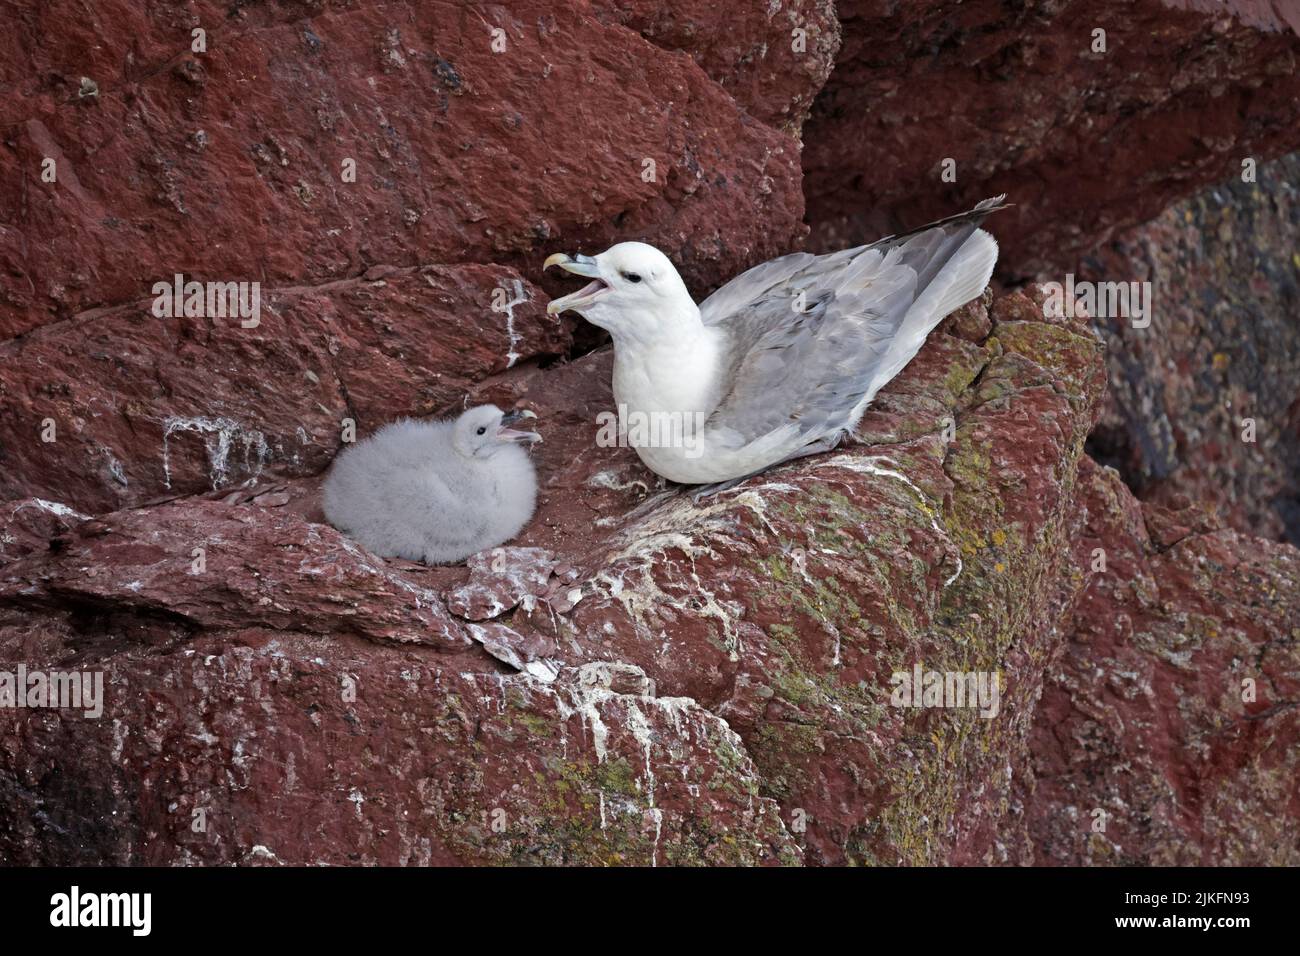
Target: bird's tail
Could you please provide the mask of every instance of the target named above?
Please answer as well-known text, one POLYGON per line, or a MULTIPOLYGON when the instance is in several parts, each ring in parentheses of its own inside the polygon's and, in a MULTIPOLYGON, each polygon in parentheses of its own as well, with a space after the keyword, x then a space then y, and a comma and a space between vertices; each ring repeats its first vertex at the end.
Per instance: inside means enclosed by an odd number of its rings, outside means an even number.
POLYGON ((902 236, 900 238, 922 232, 932 228, 965 223, 969 223, 978 226, 986 216, 994 212, 1009 208, 1013 205, 1005 202, 1006 194, 1000 195, 983 200, 966 212, 960 213, 938 220, 902 236))
MULTIPOLYGON (((951 259, 977 230, 985 218, 994 212, 1010 207, 1003 194, 982 201, 968 211, 944 218, 903 234, 887 237, 872 244, 872 248, 886 249, 899 247, 902 262, 912 267, 917 272, 917 291, 920 296, 948 265, 951 259)), ((996 243, 993 254, 996 260, 996 243)))
MULTIPOLYGON (((984 218, 993 212, 1006 207, 1002 195, 981 202, 971 210, 939 221, 904 235, 883 240, 877 244, 897 247, 895 254, 916 271, 918 295, 904 316, 867 392, 867 398, 902 370, 924 343, 930 331, 950 313, 981 294, 991 277, 998 255, 998 245, 992 236, 978 227, 984 218)), ((859 415, 864 403, 854 412, 859 415)))
POLYGON ((920 310, 931 314, 936 324, 953 311, 980 295, 988 284, 998 257, 998 243, 989 233, 977 228, 954 254, 909 311, 921 306, 920 310))

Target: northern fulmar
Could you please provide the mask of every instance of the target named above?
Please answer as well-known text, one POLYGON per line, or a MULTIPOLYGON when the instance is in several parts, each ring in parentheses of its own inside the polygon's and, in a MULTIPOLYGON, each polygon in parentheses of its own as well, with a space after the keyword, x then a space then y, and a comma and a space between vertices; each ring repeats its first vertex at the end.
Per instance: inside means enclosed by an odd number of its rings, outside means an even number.
POLYGON ((630 441, 647 467, 675 482, 711 485, 696 494, 717 492, 780 463, 833 449, 853 430, 875 393, 905 367, 940 320, 984 291, 998 256, 997 242, 979 226, 986 216, 1006 206, 1000 196, 981 202, 971 210, 907 233, 831 254, 792 253, 756 266, 730 280, 697 306, 671 261, 655 247, 639 242, 620 242, 597 256, 554 254, 544 263, 593 280, 581 290, 550 302, 549 314, 572 310, 610 332, 614 346, 613 393, 622 415, 676 419, 668 431, 675 441, 630 441))

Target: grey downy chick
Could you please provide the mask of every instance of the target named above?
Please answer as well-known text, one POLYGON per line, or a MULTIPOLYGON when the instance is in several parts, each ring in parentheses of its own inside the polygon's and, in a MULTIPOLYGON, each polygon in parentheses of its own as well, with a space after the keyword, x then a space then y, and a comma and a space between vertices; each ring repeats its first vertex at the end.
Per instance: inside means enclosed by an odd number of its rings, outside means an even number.
POLYGON ((323 486, 323 506, 327 521, 377 555, 435 564, 456 562, 482 550, 503 544, 519 533, 534 514, 537 478, 530 458, 523 446, 542 440, 539 435, 509 427, 522 419, 536 416, 527 410, 504 413, 493 405, 471 408, 454 420, 430 421, 398 420, 339 453, 323 486))

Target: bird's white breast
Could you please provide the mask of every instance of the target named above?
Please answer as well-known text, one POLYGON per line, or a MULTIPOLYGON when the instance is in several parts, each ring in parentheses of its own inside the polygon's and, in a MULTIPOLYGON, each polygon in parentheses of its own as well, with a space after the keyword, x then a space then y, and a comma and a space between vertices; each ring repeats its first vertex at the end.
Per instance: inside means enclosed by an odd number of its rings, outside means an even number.
POLYGON ((710 413, 716 406, 719 399, 718 350, 711 330, 701 329, 700 336, 687 343, 673 342, 617 348, 613 376, 613 390, 616 401, 631 411, 649 412, 710 413))
POLYGON ((722 377, 718 368, 719 350, 714 330, 701 327, 698 334, 688 339, 617 345, 612 387, 628 443, 654 472, 676 480, 694 480, 695 463, 703 453, 700 443, 704 441, 703 424, 719 402, 722 377))

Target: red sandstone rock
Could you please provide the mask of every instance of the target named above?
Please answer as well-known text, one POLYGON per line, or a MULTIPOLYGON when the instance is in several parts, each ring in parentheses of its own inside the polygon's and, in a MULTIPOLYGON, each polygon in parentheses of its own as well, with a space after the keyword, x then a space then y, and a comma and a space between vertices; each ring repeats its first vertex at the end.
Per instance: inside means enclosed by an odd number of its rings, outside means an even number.
POLYGON ((1161 504, 1198 503, 1224 524, 1246 533, 1300 543, 1300 324, 1296 320, 1300 256, 1300 207, 1293 185, 1300 180, 1300 156, 1257 167, 1254 183, 1236 177, 1166 211, 1152 223, 1131 230, 1084 259, 1077 268, 1081 280, 1150 281, 1154 316, 1149 328, 1137 328, 1122 315, 1099 322, 1108 339, 1111 393, 1091 447, 1093 456, 1117 468, 1142 499, 1161 504))
POLYGON ((409 580, 325 525, 309 524, 284 508, 192 500, 126 511, 79 523, 65 535, 50 540, 50 554, 40 553, 6 566, 0 588, 0 601, 48 603, 54 606, 119 604, 138 616, 160 615, 188 628, 218 630, 237 627, 298 630, 309 633, 360 634, 371 640, 419 643, 442 648, 462 648, 471 643, 437 595, 409 580), (29 575, 39 577, 42 600, 28 586, 29 575))
MULTIPOLYGON (((1040 293, 987 296, 956 313, 867 411, 853 446, 783 467, 699 505, 646 470, 631 450, 597 446, 598 413, 609 410, 611 353, 544 314, 536 267, 545 253, 647 237, 677 259, 697 293, 799 239, 799 122, 826 74, 840 31, 825 0, 797 0, 738 12, 690 0, 455 6, 321 0, 74 5, 57 0, 24 10, 0 39, 0 338, 0 462, 0 660, 106 673, 105 716, 0 708, 0 858, 16 863, 218 864, 1295 862, 1296 551, 1223 531, 1194 509, 1139 505, 1082 453, 1106 384, 1101 349, 1086 320, 1045 318, 1040 293), (539 513, 517 541, 452 568, 376 559, 322 523, 317 486, 350 418, 362 435, 395 416, 439 414, 481 400, 538 411, 539 513), (259 326, 149 314, 151 284, 179 271, 205 279, 262 279, 267 309, 259 326), (895 676, 920 670, 997 673, 998 713, 894 706, 895 676), (208 53, 185 53, 193 26, 208 29, 208 53), (43 156, 58 157, 59 185, 39 182, 43 156), (1108 576, 1089 572, 1096 544, 1112 555, 1108 576), (338 165, 358 157, 358 183, 340 183, 338 165), (801 24, 810 30, 806 57, 788 45, 801 24), (1098 806, 1111 815, 1102 837, 1088 826, 1098 806), (1242 678, 1256 678, 1257 700, 1241 700, 1242 678)), ((1292 8, 1237 0, 1235 20, 1192 0, 1175 9, 1088 0, 1061 14, 977 0, 952 8, 931 1, 903 6, 845 2, 841 69, 805 136, 819 242, 875 201, 909 226, 966 201, 931 189, 917 158, 956 142, 961 188, 977 199, 1007 179, 1018 210, 993 222, 1009 275, 1081 248, 1214 175, 1241 149, 1276 150, 1295 142, 1292 8), (1080 58, 1072 29, 1096 16, 1111 30, 1112 59, 1080 58)))
POLYGON ((1114 232, 1151 219, 1172 202, 1240 171, 1244 157, 1261 161, 1300 147, 1297 118, 1300 6, 1293 1, 1208 3, 1155 0, 1087 0, 1050 4, 1008 4, 995 0, 917 0, 903 4, 871 0, 842 0, 837 6, 844 38, 836 65, 804 131, 806 187, 815 248, 835 249, 937 218, 1002 191, 1017 205, 997 218, 1001 275, 1026 278, 1045 268, 1063 269, 1114 232), (1106 30, 1106 53, 1092 53, 1093 30, 1106 30), (955 159, 956 182, 942 180, 942 162, 955 159))
POLYGON ((754 5, 755 9, 741 13, 736 7, 707 0, 593 0, 592 7, 612 22, 623 23, 657 45, 686 52, 752 116, 772 126, 798 135, 816 94, 829 76, 840 41, 839 23, 832 0, 798 0, 754 5))
POLYGON ((0 565, 30 554, 44 552, 50 541, 89 517, 63 504, 38 498, 23 498, 0 504, 0 565))
POLYGON ((239 320, 155 317, 151 300, 49 325, 0 346, 0 444, 5 456, 0 497, 43 496, 82 510, 100 512, 174 495, 226 488, 263 475, 302 476, 322 471, 339 448, 346 418, 353 420, 358 438, 395 418, 457 409, 471 383, 508 369, 520 356, 564 352, 570 337, 544 310, 545 296, 510 269, 473 265, 403 269, 314 287, 292 287, 265 294, 260 325, 245 329, 239 320), (53 441, 44 441, 51 422, 53 441))
POLYGON ((1062 660, 1054 664, 1034 721, 1032 795, 1025 796, 1039 863, 1171 865, 1296 865, 1300 860, 1300 752, 1298 748, 1300 683, 1300 556, 1294 548, 1228 531, 1190 531, 1174 540, 1149 538, 1150 510, 1137 504, 1115 474, 1086 462, 1080 473, 1082 531, 1073 549, 1085 581, 1062 660), (1097 548, 1104 552, 1105 568, 1097 571, 1097 548))
MULTIPOLYGON (((727 725, 689 701, 631 695, 603 687, 598 663, 557 686, 496 673, 462 671, 436 658, 290 633, 250 632, 232 639, 209 634, 165 656, 146 644, 130 644, 110 663, 111 692, 135 695, 142 709, 129 720, 61 721, 35 710, 1 713, 0 762, 5 766, 0 844, 9 863, 284 864, 743 864, 797 861, 798 855, 770 800, 759 796, 753 766, 727 725), (71 776, 59 769, 74 746, 80 755, 71 776)), ((47 648, 59 644, 63 635, 37 637, 47 648)))
MULTIPOLYGON (((803 229, 798 140, 750 117, 684 53, 667 53, 624 27, 602 23, 588 5, 526 2, 495 6, 488 17, 442 4, 276 2, 252 7, 167 2, 145 6, 121 0, 92 7, 57 0, 22 10, 1 37, 0 174, 5 226, 0 232, 0 338, 144 297, 155 282, 181 272, 202 280, 260 280, 272 288, 356 277, 371 266, 488 261, 535 267, 554 247, 602 247, 617 237, 648 237, 675 256, 693 282, 715 283, 754 262, 784 252, 803 229), (190 52, 193 27, 207 29, 206 53, 190 52), (39 178, 46 157, 56 160, 56 183, 39 178), (346 159, 356 160, 356 182, 342 180, 346 159), (82 96, 82 75, 96 84, 97 95, 82 96)), ((801 110, 825 75, 824 66, 782 80, 783 115, 801 110)), ((702 48, 730 29, 730 18, 715 16, 698 41, 702 48)))
POLYGON ((497 617, 524 603, 529 606, 547 592, 556 558, 544 549, 499 547, 471 556, 466 562, 470 570, 470 581, 446 593, 446 603, 452 613, 467 620, 482 621, 497 617))
MULTIPOLYGON (((80 834, 76 849, 29 816, 1 837, 14 858, 254 862, 457 860, 921 862, 1031 860, 1026 831, 1005 815, 1014 775, 1027 765, 1026 739, 1046 660, 1057 645, 1058 594, 1074 467, 1103 385, 1095 341, 1074 327, 1017 317, 993 326, 983 345, 941 333, 885 392, 861 432, 891 444, 847 450, 785 467, 700 506, 648 474, 630 449, 595 447, 595 418, 567 396, 581 393, 594 408, 608 401, 608 351, 511 381, 529 406, 565 410, 546 421, 539 514, 517 543, 464 568, 428 568, 369 557, 317 522, 314 478, 120 512, 73 526, 48 552, 17 559, 0 572, 0 636, 16 655, 43 665, 86 659, 109 672, 110 715, 127 741, 117 748, 105 722, 62 723, 25 712, 4 767, 16 779, 29 779, 39 762, 58 762, 57 827, 80 834), (924 667, 1001 670, 1006 682, 1000 719, 890 707, 891 674, 924 667), (194 807, 209 807, 225 827, 207 841, 181 834, 194 807), (523 791, 501 789, 519 746, 533 756, 523 791), (193 735, 173 761, 160 763, 149 742, 193 735), (124 837, 95 830, 109 807, 130 818, 124 837), (207 547, 205 572, 190 573, 194 547, 207 547), (941 433, 945 417, 957 419, 956 441, 946 447, 941 433), (513 822, 499 834, 487 824, 501 807, 513 822), (485 780, 455 769, 486 758, 485 780), (443 607, 442 592, 455 612, 491 621, 462 624, 443 607), (359 688, 355 702, 338 693, 344 674, 359 688), (270 793, 289 788, 287 807, 269 807, 270 793), (55 755, 90 751, 75 767, 55 755), (131 796, 147 781, 149 800, 131 796)), ((27 789, 0 796, 4 814, 24 816, 27 789)), ((1029 301, 994 313, 1030 317, 1040 311, 1029 301)))

